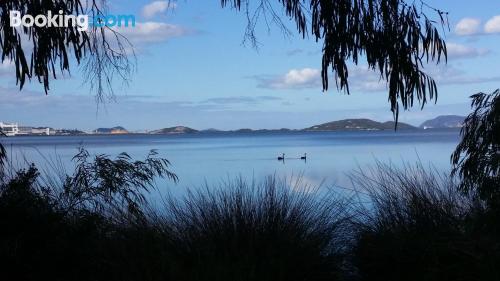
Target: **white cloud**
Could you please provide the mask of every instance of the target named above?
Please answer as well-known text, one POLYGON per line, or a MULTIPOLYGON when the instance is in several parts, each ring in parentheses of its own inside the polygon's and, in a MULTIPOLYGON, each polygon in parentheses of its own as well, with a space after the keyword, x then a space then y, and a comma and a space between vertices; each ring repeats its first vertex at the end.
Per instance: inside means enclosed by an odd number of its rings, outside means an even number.
POLYGON ((446 44, 447 46, 448 58, 450 59, 467 58, 473 58, 482 56, 486 55, 490 53, 490 50, 484 49, 480 49, 455 43, 450 42, 446 44))
POLYGON ((262 88, 277 89, 294 89, 315 88, 320 87, 321 83, 320 71, 318 69, 308 68, 304 68, 302 69, 292 69, 284 75, 280 76, 274 76, 268 77, 260 76, 256 77, 259 82, 258 86, 262 88))
MULTIPOLYGON (((259 75, 252 77, 258 81, 257 87, 274 90, 293 89, 315 89, 319 91, 323 88, 320 75, 320 70, 311 68, 304 68, 302 69, 293 69, 289 71, 284 75, 259 75)), ((446 65, 433 65, 429 64, 423 70, 440 85, 451 85, 474 84, 488 83, 500 80, 500 76, 472 75, 450 64, 446 65)), ((386 81, 380 77, 379 73, 370 69, 366 66, 358 66, 354 65, 349 67, 349 90, 357 92, 382 92, 387 91, 388 87, 386 81)), ((468 57, 481 56, 488 52, 456 44, 451 44, 452 53, 455 58, 460 57, 468 57)), ((329 78, 332 82, 330 84, 334 83, 334 78, 331 74, 329 78)), ((332 90, 336 90, 333 86, 332 90)))
POLYGON ((148 19, 152 18, 157 15, 163 13, 169 9, 174 9, 176 6, 176 4, 170 1, 155 1, 143 7, 142 11, 142 15, 143 17, 148 19))
POLYGON ((500 15, 497 15, 487 21, 484 27, 484 31, 487 33, 500 33, 500 15))
POLYGON ((479 33, 480 29, 481 22, 479 19, 473 18, 463 18, 456 24, 455 29, 455 33, 459 35, 471 35, 479 33))
POLYGON ((458 35, 480 35, 489 34, 500 33, 500 14, 491 18, 486 22, 481 29, 481 20, 474 18, 464 18, 459 21, 455 27, 455 33, 458 35))
POLYGON ((284 77, 283 81, 284 85, 295 86, 305 85, 313 83, 320 77, 320 71, 316 69, 309 68, 305 68, 303 69, 293 69, 288 72, 284 77))
MULTIPOLYGON (((258 81, 258 87, 277 90, 284 89, 322 89, 321 73, 319 69, 309 68, 305 68, 301 69, 292 69, 282 76, 264 76, 262 75, 253 77, 258 81)), ((362 91, 381 91, 386 89, 384 81, 381 81, 378 74, 365 67, 358 66, 354 66, 349 69, 349 85, 350 89, 362 91)), ((330 77, 331 80, 336 78, 330 77)))
POLYGON ((120 27, 116 29, 119 32, 129 40, 134 46, 139 46, 151 43, 155 43, 164 42, 172 38, 178 37, 189 34, 191 32, 189 30, 181 26, 177 25, 159 22, 145 22, 141 23, 137 22, 135 27, 120 27))

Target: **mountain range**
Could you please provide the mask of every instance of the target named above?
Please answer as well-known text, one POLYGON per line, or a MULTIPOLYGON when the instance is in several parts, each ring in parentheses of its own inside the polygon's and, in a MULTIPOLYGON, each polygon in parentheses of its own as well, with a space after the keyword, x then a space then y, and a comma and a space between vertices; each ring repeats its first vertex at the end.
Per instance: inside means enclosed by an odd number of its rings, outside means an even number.
MULTIPOLYGON (((313 126, 308 128, 304 129, 304 131, 339 131, 368 130, 395 130, 395 121, 379 122, 368 119, 345 119, 343 120, 335 121, 313 126)), ((399 130, 416 129, 416 127, 402 122, 398 122, 397 127, 399 130)))
POLYGON ((155 130, 148 133, 152 134, 190 134, 200 132, 196 130, 188 127, 182 126, 177 126, 176 127, 162 128, 164 129, 155 130))
MULTIPOLYGON (((164 128, 151 131, 133 132, 129 131, 122 126, 118 126, 110 128, 97 128, 88 134, 100 134, 104 135, 121 134, 127 134, 142 133, 160 135, 176 135, 202 133, 255 133, 276 132, 299 131, 311 132, 318 131, 370 131, 391 130, 395 129, 395 121, 379 122, 366 118, 364 119, 346 119, 334 121, 316 125, 302 129, 290 129, 286 128, 278 129, 260 129, 256 130, 247 128, 225 131, 212 128, 204 130, 198 130, 184 126, 177 126, 164 128)), ((462 127, 465 117, 456 115, 443 115, 423 122, 420 126, 416 127, 403 122, 398 122, 397 126, 397 130, 441 129, 454 129, 462 127)), ((70 130, 66 130, 62 129, 56 130, 49 128, 52 136, 52 130, 54 135, 80 135, 85 133, 76 129, 70 130)), ((28 132, 24 135, 30 135, 28 132)))
MULTIPOLYGON (((229 131, 218 130, 213 128, 201 131, 185 126, 177 126, 164 128, 147 132, 148 134, 165 135, 193 134, 196 133, 221 133, 225 132, 242 133, 268 132, 303 131, 370 131, 391 130, 395 129, 395 121, 379 122, 369 119, 344 119, 316 125, 306 128, 298 130, 294 130, 285 128, 272 130, 266 129, 255 130, 251 129, 241 129, 229 131)), ((418 127, 402 122, 398 122, 397 127, 398 130, 439 129, 452 128, 461 128, 464 121, 465 117, 456 115, 443 115, 424 122, 418 127)), ((131 133, 123 127, 118 126, 111 128, 99 128, 93 131, 94 134, 126 134, 131 133)))
POLYGON ((452 115, 442 115, 444 116, 439 116, 433 119, 425 121, 425 122, 420 125, 420 128, 425 129, 432 129, 453 128, 462 128, 465 117, 464 116, 452 115))

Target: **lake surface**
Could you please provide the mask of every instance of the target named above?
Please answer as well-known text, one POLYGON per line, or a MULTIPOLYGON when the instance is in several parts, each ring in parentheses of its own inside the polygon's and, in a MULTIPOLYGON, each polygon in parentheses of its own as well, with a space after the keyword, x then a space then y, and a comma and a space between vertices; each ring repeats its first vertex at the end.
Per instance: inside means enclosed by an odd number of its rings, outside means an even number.
MULTIPOLYGON (((263 176, 274 175, 281 177, 290 177, 301 175, 304 182, 314 185, 328 185, 349 186, 350 182, 346 174, 358 168, 367 168, 378 160, 386 162, 390 161, 395 165, 420 161, 425 165, 433 164, 439 170, 450 171, 450 156, 459 141, 459 130, 424 130, 418 131, 305 132, 239 133, 226 133, 183 135, 120 135, 19 137, 1 138, 13 162, 23 163, 24 158, 40 166, 44 166, 47 160, 57 155, 70 172, 73 164, 71 160, 76 153, 79 146, 83 146, 92 153, 99 154, 103 153, 114 156, 121 152, 128 152, 133 158, 143 159, 151 149, 157 149, 160 155, 171 161, 173 171, 178 175, 180 180, 176 187, 199 187, 206 183, 211 185, 240 176, 244 178, 261 180, 263 176), (281 153, 285 153, 286 160, 282 163, 276 159, 281 153), (307 152, 307 161, 298 159, 307 152)), ((161 184, 174 186, 173 182, 161 184)))

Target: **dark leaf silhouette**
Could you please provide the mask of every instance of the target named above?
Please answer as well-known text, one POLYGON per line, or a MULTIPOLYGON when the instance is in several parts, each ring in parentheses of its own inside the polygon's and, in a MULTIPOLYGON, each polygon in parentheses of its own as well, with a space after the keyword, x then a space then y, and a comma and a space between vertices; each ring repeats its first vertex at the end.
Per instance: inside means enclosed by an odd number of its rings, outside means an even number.
POLYGON ((166 159, 157 157, 157 152, 153 150, 150 152, 144 161, 133 161, 131 157, 125 153, 119 154, 115 159, 111 159, 106 155, 97 155, 92 159, 88 151, 81 147, 79 152, 73 159, 76 163, 76 168, 74 174, 66 179, 63 189, 64 189, 63 197, 68 203, 68 209, 81 208, 106 209, 104 208, 111 206, 113 211, 120 210, 122 206, 126 207, 128 212, 135 214, 141 214, 140 206, 146 202, 145 196, 150 190, 155 188, 154 181, 156 177, 161 177, 170 179, 177 183, 178 177, 174 173, 169 170, 170 162, 166 159))
POLYGON ((62 28, 42 27, 35 26, 14 28, 10 26, 10 11, 19 11, 22 15, 47 15, 49 11, 53 14, 58 14, 60 10, 66 15, 89 15, 90 19, 103 15, 105 11, 105 1, 91 0, 61 0, 49 1, 29 0, 25 1, 7 0, 0 2, 0 32, 1 62, 9 61, 15 65, 16 80, 21 90, 25 85, 26 81, 35 78, 43 85, 46 95, 50 89, 50 78, 56 79, 58 70, 62 73, 70 73, 70 66, 73 56, 78 65, 83 64, 86 75, 85 79, 96 93, 98 100, 113 96, 112 82, 114 77, 118 76, 123 82, 127 82, 134 67, 133 63, 128 58, 127 50, 131 47, 127 39, 109 27, 89 27, 89 31, 79 30, 79 26, 70 26, 62 28))
MULTIPOLYGON (((407 2, 400 0, 277 0, 283 7, 288 17, 294 21, 298 32, 304 37, 310 33, 316 41, 323 40, 322 77, 323 91, 329 90, 330 85, 329 72, 332 71, 337 88, 349 93, 349 72, 348 61, 358 64, 363 56, 369 68, 379 73, 381 79, 387 82, 390 106, 397 122, 400 106, 405 110, 413 106, 416 98, 422 108, 430 100, 437 100, 437 83, 423 71, 424 64, 432 61, 439 62, 447 59, 447 51, 445 42, 432 19, 425 14, 424 10, 430 10, 436 13, 442 26, 447 26, 446 13, 431 7, 422 2, 407 2)), ((257 7, 253 13, 249 11, 250 3, 255 4, 252 0, 221 0, 222 6, 230 6, 239 10, 243 7, 246 11, 248 23, 246 38, 257 44, 254 29, 261 15, 267 20, 270 13, 273 21, 287 33, 289 32, 281 21, 269 0, 256 1, 257 7)))
POLYGON ((478 192, 478 195, 484 200, 499 207, 500 201, 500 90, 498 89, 491 94, 479 93, 471 96, 473 112, 464 120, 464 126, 461 131, 462 139, 452 156, 451 159, 454 166, 453 173, 459 175, 462 179, 460 189, 465 192, 478 192))

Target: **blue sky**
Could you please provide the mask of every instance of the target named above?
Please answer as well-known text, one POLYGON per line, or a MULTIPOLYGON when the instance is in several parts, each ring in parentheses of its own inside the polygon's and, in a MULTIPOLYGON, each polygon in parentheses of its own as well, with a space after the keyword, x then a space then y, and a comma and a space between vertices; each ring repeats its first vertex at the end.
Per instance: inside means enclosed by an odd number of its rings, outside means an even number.
MULTIPOLYGON (((321 43, 295 35, 285 38, 278 28, 272 26, 270 32, 263 24, 256 29, 260 46, 258 50, 242 43, 246 24, 245 14, 229 9, 221 9, 219 0, 207 1, 185 0, 174 2, 174 9, 166 9, 167 3, 163 1, 114 1, 109 3, 111 13, 136 14, 138 26, 123 31, 136 47, 138 67, 128 87, 116 86, 116 101, 97 106, 92 93, 84 83, 81 73, 76 68, 65 79, 52 81, 50 94, 45 97, 41 85, 34 81, 22 91, 17 90, 11 64, 0 64, 0 121, 17 122, 26 125, 86 129, 121 125, 131 130, 154 129, 184 124, 197 129, 215 128, 224 129, 247 128, 301 128, 324 122, 346 118, 369 118, 385 122, 392 119, 384 84, 379 82, 376 74, 367 71, 363 63, 350 69, 351 96, 333 89, 323 94, 318 70, 321 66, 321 43)), ((431 66, 426 70, 438 81, 439 95, 437 104, 428 104, 422 111, 418 106, 399 115, 401 121, 417 125, 426 119, 445 114, 469 114, 469 96, 480 91, 489 92, 500 87, 500 55, 498 48, 500 41, 500 2, 496 0, 478 0, 474 1, 428 0, 430 5, 449 12, 450 30, 446 35, 449 53, 448 65, 431 66)))

